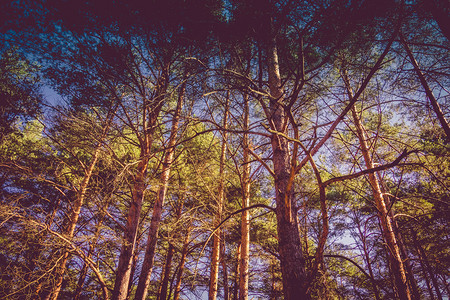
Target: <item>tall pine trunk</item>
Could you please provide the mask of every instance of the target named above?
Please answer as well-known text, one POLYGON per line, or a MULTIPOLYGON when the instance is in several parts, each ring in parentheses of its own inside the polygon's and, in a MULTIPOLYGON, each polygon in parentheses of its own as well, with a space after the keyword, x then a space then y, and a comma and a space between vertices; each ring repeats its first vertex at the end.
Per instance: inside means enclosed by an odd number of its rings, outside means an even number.
POLYGON ((290 152, 288 141, 283 135, 287 133, 287 124, 288 120, 283 102, 283 93, 279 69, 276 40, 274 33, 267 53, 268 59, 268 74, 270 94, 270 104, 269 108, 270 114, 267 116, 269 124, 274 132, 271 135, 271 142, 273 153, 273 166, 275 189, 276 208, 277 226, 280 260, 283 283, 283 292, 286 300, 299 299, 310 299, 310 295, 306 288, 307 275, 305 268, 305 262, 302 251, 297 214, 294 202, 293 175, 291 167, 290 152))
POLYGON ((428 83, 420 68, 418 63, 415 58, 403 35, 400 35, 400 38, 405 50, 416 73, 422 86, 423 87, 433 109, 447 137, 447 141, 450 142, 450 127, 446 119, 444 114, 441 109, 439 104, 432 91, 428 84, 428 83))
POLYGON ((147 169, 151 154, 151 148, 153 140, 153 135, 159 114, 161 110, 168 83, 168 73, 166 68, 158 81, 156 88, 156 94, 148 106, 144 104, 144 115, 147 119, 143 121, 144 126, 141 139, 141 145, 139 161, 133 180, 132 191, 132 198, 128 212, 126 225, 123 240, 123 244, 121 249, 112 298, 114 300, 123 300, 127 299, 131 277, 133 261, 133 256, 135 251, 140 217, 146 186, 147 169))
MULTIPOLYGON (((167 291, 169 286, 170 276, 172 265, 173 256, 175 252, 175 247, 173 243, 169 243, 169 247, 167 252, 166 261, 164 268, 164 271, 162 275, 161 284, 159 291, 159 295, 158 295, 157 299, 162 300, 166 300, 168 297, 167 291)), ((177 206, 176 211, 176 219, 178 220, 180 219, 182 214, 183 204, 184 199, 183 198, 177 206)), ((178 230, 175 234, 175 238, 179 238, 181 234, 178 230)), ((170 299, 170 295, 169 293, 169 297, 170 299)))
MULTIPOLYGON (((239 262, 239 300, 248 300, 249 269, 249 257, 250 235, 250 215, 249 210, 243 210, 241 217, 241 254, 239 262)), ((242 208, 247 208, 250 204, 250 164, 249 141, 248 133, 249 127, 249 102, 248 95, 244 95, 244 115, 243 158, 242 187, 243 189, 242 208)))
POLYGON ((230 300, 229 289, 228 271, 226 257, 225 253, 226 249, 226 243, 225 234, 223 230, 221 233, 221 261, 222 265, 223 281, 223 299, 225 300, 230 300))
MULTIPOLYGON (((222 142, 220 158, 219 165, 219 181, 217 201, 217 209, 216 213, 214 217, 214 227, 217 227, 221 221, 224 202, 225 176, 225 163, 227 144, 227 135, 226 131, 227 127, 229 93, 228 92, 226 99, 223 121, 222 142)), ((210 278, 209 287, 209 292, 208 296, 209 300, 214 300, 217 298, 218 286, 219 263, 220 261, 220 241, 221 231, 218 227, 214 234, 213 242, 213 246, 211 258, 210 278)))
MULTIPOLYGON (((411 294, 407 282, 405 267, 401 255, 400 250, 386 203, 381 188, 380 183, 375 174, 371 173, 368 175, 369 181, 371 186, 375 204, 378 211, 378 215, 382 230, 382 234, 387 245, 388 253, 387 253, 392 269, 393 277, 394 275, 395 285, 398 295, 401 300, 411 300, 411 294)), ((367 169, 372 169, 374 166, 369 150, 364 128, 358 116, 354 107, 352 107, 352 114, 356 129, 360 145, 361 150, 365 163, 367 169)), ((353 96, 348 84, 348 79, 346 79, 346 83, 350 98, 354 97, 353 96)))
POLYGON ((154 204, 152 217, 150 226, 144 260, 142 264, 141 272, 135 296, 136 300, 146 299, 146 297, 151 276, 158 237, 158 233, 160 225, 162 213, 162 209, 165 199, 168 186, 169 178, 176 145, 180 117, 183 104, 186 85, 186 80, 182 84, 179 94, 175 114, 172 121, 172 126, 167 149, 163 164, 162 172, 160 176, 160 185, 157 193, 157 197, 154 204))
POLYGON ((175 248, 171 242, 169 246, 166 257, 166 263, 165 261, 164 271, 162 275, 161 284, 159 289, 159 293, 157 297, 157 299, 162 300, 166 300, 167 297, 168 285, 170 278, 173 257, 175 250, 175 248))
POLYGON ((173 299, 175 300, 179 300, 181 288, 182 276, 184 271, 184 267, 186 259, 188 252, 189 241, 192 223, 192 221, 190 221, 187 230, 185 234, 185 238, 181 252, 180 262, 178 268, 178 273, 177 271, 175 290, 173 299))
MULTIPOLYGON (((389 214, 390 218, 391 218, 395 236, 396 236, 401 256, 405 258, 408 258, 408 254, 403 238, 402 234, 401 234, 396 220, 395 219, 395 212, 393 206, 392 208, 392 203, 389 198, 385 198, 387 201, 387 205, 391 208, 389 214)), ((415 279, 414 274, 413 268, 411 264, 411 259, 404 259, 404 263, 406 274, 411 292, 411 297, 415 300, 421 299, 421 297, 417 283, 415 279)), ((386 189, 383 184, 383 192, 386 192, 386 189)), ((379 179, 382 184, 381 177, 379 179)))
POLYGON ((233 285, 233 299, 237 300, 239 296, 239 279, 240 275, 239 274, 240 270, 241 252, 241 247, 240 242, 237 246, 236 251, 236 263, 234 266, 233 285))

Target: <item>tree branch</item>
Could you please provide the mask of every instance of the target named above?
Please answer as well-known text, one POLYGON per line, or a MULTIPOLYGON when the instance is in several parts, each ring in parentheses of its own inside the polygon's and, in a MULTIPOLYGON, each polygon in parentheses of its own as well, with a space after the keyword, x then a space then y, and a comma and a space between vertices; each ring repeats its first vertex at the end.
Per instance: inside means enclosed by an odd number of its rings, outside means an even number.
POLYGON ((380 166, 373 168, 364 170, 356 173, 343 176, 335 177, 328 180, 323 183, 324 186, 327 186, 333 183, 342 181, 352 179, 368 174, 373 173, 391 168, 399 164, 401 160, 407 156, 412 153, 419 152, 416 150, 410 151, 406 151, 406 148, 397 159, 396 159, 392 162, 391 163, 380 166))

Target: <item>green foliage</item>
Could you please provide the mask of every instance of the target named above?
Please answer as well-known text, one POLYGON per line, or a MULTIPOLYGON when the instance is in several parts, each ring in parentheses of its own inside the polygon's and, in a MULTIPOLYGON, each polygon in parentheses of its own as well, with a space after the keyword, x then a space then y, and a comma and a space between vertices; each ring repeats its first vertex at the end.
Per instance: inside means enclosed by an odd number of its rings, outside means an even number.
POLYGON ((36 116, 40 113, 42 97, 39 92, 38 86, 40 78, 37 75, 37 67, 33 65, 21 55, 15 47, 1 52, 0 63, 0 142, 2 142, 5 136, 17 130, 20 123, 20 120, 24 122, 36 116))

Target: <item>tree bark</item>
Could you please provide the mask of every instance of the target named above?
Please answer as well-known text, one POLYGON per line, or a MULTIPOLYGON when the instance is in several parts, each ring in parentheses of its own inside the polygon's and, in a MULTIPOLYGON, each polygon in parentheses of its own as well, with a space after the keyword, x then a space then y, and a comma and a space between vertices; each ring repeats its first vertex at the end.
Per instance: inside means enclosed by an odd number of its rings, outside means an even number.
MULTIPOLYGON (((101 145, 95 151, 90 165, 84 177, 81 185, 76 199, 73 204, 72 211, 70 215, 69 223, 68 227, 65 231, 65 234, 71 239, 73 238, 75 230, 76 225, 78 221, 80 212, 86 195, 88 185, 99 156, 101 145)), ((67 263, 70 255, 70 251, 65 251, 56 275, 55 286, 49 298, 47 299, 56 300, 61 290, 62 285, 67 263)))
MULTIPOLYGON (((397 222, 395 219, 394 209, 392 208, 392 204, 389 198, 387 198, 387 205, 391 208, 389 213, 389 217, 391 218, 394 231, 398 244, 400 252, 402 257, 407 258, 408 256, 407 250, 403 240, 403 236, 400 232, 397 222)), ((410 259, 405 259, 404 263, 406 274, 410 288, 412 292, 412 298, 415 300, 420 300, 421 298, 418 286, 416 281, 410 259)), ((383 185, 383 190, 385 193, 386 189, 383 185)), ((381 183, 382 182, 380 177, 379 179, 381 183)))
POLYGON ((158 237, 158 233, 161 220, 162 210, 163 204, 165 200, 174 155, 181 112, 184 100, 184 96, 186 85, 186 81, 184 81, 181 86, 178 98, 176 110, 172 122, 172 126, 167 149, 163 164, 162 172, 160 176, 160 185, 158 190, 157 197, 154 204, 152 217, 148 235, 147 245, 137 288, 135 298, 137 300, 145 299, 147 294, 148 287, 150 283, 151 276, 158 237))
POLYGON ((114 289, 112 297, 113 300, 122 300, 127 299, 128 289, 128 284, 130 280, 132 265, 132 259, 136 244, 137 233, 144 194, 145 186, 145 180, 149 154, 147 151, 143 151, 140 156, 140 160, 136 174, 134 177, 134 183, 132 189, 132 201, 128 213, 126 227, 124 234, 124 239, 119 258, 118 267, 116 273, 116 277, 114 289))
MULTIPOLYGON (((227 135, 226 131, 227 127, 229 93, 227 95, 223 120, 222 142, 219 166, 219 181, 217 201, 217 209, 216 214, 214 218, 214 229, 219 225, 221 221, 224 202, 225 174, 224 175, 225 167, 225 163, 227 144, 227 135)), ((214 300, 217 298, 218 286, 218 279, 220 256, 220 233, 221 231, 219 227, 214 234, 212 255, 211 256, 211 264, 210 275, 209 292, 208 296, 209 300, 214 300)))
MULTIPOLYGON (((159 295, 158 293, 157 299, 161 300, 165 300, 168 296, 167 292, 169 284, 170 279, 170 275, 173 257, 175 250, 175 246, 171 243, 169 243, 169 247, 167 252, 166 261, 163 274, 162 275, 161 285, 159 291, 159 295)), ((182 214, 183 204, 184 199, 180 199, 182 200, 179 200, 180 204, 177 205, 176 212, 176 219, 179 220, 182 214)), ((180 235, 179 231, 177 233, 176 231, 175 236, 177 239, 180 235)), ((169 297, 170 299, 170 295, 169 293, 169 297)))

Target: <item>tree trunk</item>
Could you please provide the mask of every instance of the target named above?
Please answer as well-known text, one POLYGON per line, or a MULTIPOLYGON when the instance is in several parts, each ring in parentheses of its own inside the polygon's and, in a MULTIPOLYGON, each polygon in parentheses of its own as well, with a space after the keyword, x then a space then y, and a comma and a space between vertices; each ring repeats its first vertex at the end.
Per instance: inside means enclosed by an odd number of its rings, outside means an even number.
POLYGON ((450 141, 450 127, 440 107, 423 74, 418 64, 403 35, 400 35, 401 41, 413 67, 423 87, 433 109, 447 137, 447 141, 450 141))
POLYGON ((174 300, 179 300, 181 287, 182 277, 184 269, 184 265, 186 260, 187 252, 188 254, 189 239, 191 228, 191 224, 189 224, 186 234, 181 254, 181 256, 179 265, 176 279, 176 283, 174 295, 174 300))
POLYGON ((223 280, 223 284, 224 300, 229 300, 229 290, 228 275, 227 260, 226 262, 225 249, 226 244, 225 235, 223 231, 222 230, 221 245, 221 260, 222 266, 223 280))
POLYGON ((153 135, 159 114, 161 110, 168 83, 168 77, 167 70, 163 70, 164 73, 158 81, 156 89, 156 95, 152 100, 150 106, 146 107, 144 115, 148 112, 148 120, 144 124, 143 134, 141 143, 140 160, 134 178, 134 183, 132 187, 132 197, 129 210, 128 211, 126 227, 124 233, 124 239, 119 259, 112 298, 114 300, 123 300, 127 299, 128 293, 128 288, 131 277, 132 260, 136 245, 136 240, 138 233, 139 220, 146 187, 147 168, 151 153, 151 148, 153 140, 153 135))
MULTIPOLYGON (((128 283, 127 294, 128 295, 130 295, 130 293, 133 287, 133 278, 136 278, 133 276, 135 276, 138 259, 138 254, 135 250, 132 257, 131 271, 130 274, 130 279, 128 283)), ((139 248, 140 240, 139 238, 137 241, 136 239, 136 249, 138 249, 139 248)))
MULTIPOLYGON (((310 299, 310 295, 306 288, 306 278, 305 261, 303 256, 299 231, 297 212, 294 206, 293 173, 290 162, 290 153, 287 139, 281 135, 276 133, 271 133, 271 142, 273 153, 273 165, 275 188, 277 227, 279 242, 279 250, 281 269, 283 280, 283 291, 286 300, 297 299, 310 299)), ((287 134, 287 118, 285 108, 283 105, 283 94, 279 70, 277 50, 275 36, 273 36, 268 52, 268 69, 269 87, 271 96, 270 103, 270 113, 267 117, 272 130, 283 134, 287 134)))
POLYGON ((420 244, 417 240, 417 236, 415 232, 411 229, 412 232, 414 245, 418 251, 420 260, 423 264, 424 267, 425 265, 425 270, 429 275, 431 279, 432 284, 434 288, 438 299, 440 300, 444 299, 441 292, 435 275, 428 261, 427 255, 420 244))
MULTIPOLYGON (((226 130, 227 126, 229 93, 227 96, 225 106, 225 110, 223 120, 222 144, 220 157, 219 176, 219 181, 217 201, 217 209, 216 214, 214 218, 214 229, 219 225, 221 221, 222 213, 224 203, 225 173, 224 175, 225 167, 225 163, 227 144, 226 146, 227 138, 226 130)), ((211 256, 211 264, 210 275, 209 292, 208 296, 209 300, 214 300, 217 298, 218 286, 218 279, 220 256, 220 241, 221 231, 219 227, 214 234, 212 255, 211 256)))
POLYGON ((240 243, 239 243, 236 250, 236 258, 237 256, 236 264, 234 270, 235 270, 234 274, 233 285, 233 299, 236 300, 238 299, 239 295, 239 280, 240 276, 239 274, 240 270, 239 270, 241 258, 241 247, 240 243))
MULTIPOLYGON (((410 300, 411 298, 410 292, 407 283, 406 273, 400 251, 386 204, 379 182, 375 174, 371 173, 368 176, 372 190, 375 204, 377 208, 383 236, 387 246, 388 250, 387 254, 391 265, 397 291, 398 295, 401 300, 410 300)), ((361 151, 365 162, 366 168, 369 169, 374 168, 373 162, 369 152, 364 129, 354 107, 352 107, 352 114, 360 144, 361 151)), ((344 78, 348 89, 349 97, 353 97, 349 84, 348 78, 344 78)))
MULTIPOLYGON (((368 176, 369 181, 373 194, 375 205, 378 211, 378 216, 380 223, 383 237, 386 243, 388 260, 394 277, 394 285, 401 300, 410 300, 411 296, 407 281, 405 268, 403 262, 389 213, 381 188, 379 180, 374 173, 370 173, 368 176)), ((354 106, 352 106, 351 109, 352 115, 356 130, 361 150, 364 160, 366 168, 368 169, 375 168, 370 154, 364 127, 361 122, 354 106)), ((354 97, 346 71, 344 68, 341 73, 346 87, 349 99, 354 99, 354 97)))
POLYGON ((166 261, 160 287, 159 294, 157 298, 157 299, 162 300, 166 300, 167 296, 168 282, 169 284, 173 255, 174 255, 174 251, 175 249, 172 243, 171 244, 170 242, 169 247, 167 252, 166 261))
MULTIPOLYGON (((241 217, 241 254, 239 262, 239 300, 248 300, 249 263, 250 230, 250 215, 249 210, 243 210, 241 217)), ((250 164, 249 141, 248 133, 249 127, 249 102, 248 95, 244 95, 244 124, 243 131, 244 129, 243 144, 243 161, 242 184, 243 191, 242 208, 247 208, 250 204, 250 164)))
MULTIPOLYGON (((420 300, 421 298, 420 292, 416 281, 414 275, 414 274, 410 259, 405 259, 404 264, 406 270, 406 274, 410 288, 412 292, 412 298, 415 300, 420 300)), ((395 216, 393 207, 390 209, 389 215, 392 221, 392 224, 394 231, 399 247, 400 252, 403 258, 407 258, 408 256, 407 250, 403 241, 403 237, 399 230, 397 222, 394 217, 395 216)), ((387 203, 391 208, 391 202, 389 199, 385 199, 389 201, 387 203)), ((383 190, 386 190, 383 185, 383 190)), ((379 179, 381 183, 381 178, 379 178, 379 179)))
POLYGON ((368 249, 367 248, 367 239, 366 232, 365 228, 363 233, 360 228, 360 223, 358 220, 358 229, 363 245, 362 244, 363 248, 364 259, 366 262, 367 268, 369 272, 372 287, 374 295, 376 300, 380 300, 380 296, 377 284, 376 283, 373 271, 371 260, 368 249))
POLYGON ((163 164, 162 171, 160 178, 160 185, 157 193, 157 197, 154 204, 152 217, 148 235, 147 245, 138 285, 135 296, 135 300, 141 300, 146 298, 148 287, 150 283, 151 276, 158 237, 158 233, 161 220, 163 204, 165 200, 175 149, 180 117, 183 104, 186 84, 185 80, 181 87, 178 98, 176 111, 172 121, 172 126, 167 149, 163 164))
POLYGON ((112 297, 113 300, 122 300, 127 299, 128 289, 128 285, 131 275, 132 263, 132 259, 135 248, 140 215, 144 195, 145 185, 145 181, 147 166, 149 160, 147 151, 144 151, 140 157, 141 161, 139 163, 137 172, 134 178, 134 183, 132 189, 132 201, 128 213, 126 227, 124 234, 124 239, 119 258, 118 267, 116 273, 116 277, 114 289, 112 297))
MULTIPOLYGON (((171 243, 169 243, 169 247, 167 252, 166 261, 163 274, 162 275, 161 284, 157 298, 157 299, 162 300, 166 300, 166 298, 168 298, 167 292, 169 284, 170 279, 170 275, 173 257, 175 250, 175 246, 171 243)), ((183 199, 178 202, 182 202, 177 205, 176 212, 176 219, 179 220, 182 214, 183 204, 184 199, 183 199)), ((180 235, 180 233, 176 231, 175 236, 177 239, 180 235)), ((170 299, 170 294, 169 297, 170 299)))
MULTIPOLYGON (((65 232, 65 233, 71 240, 74 235, 76 225, 78 221, 80 212, 86 195, 88 185, 99 156, 100 152, 101 144, 99 144, 94 153, 91 163, 88 168, 83 179, 82 183, 78 192, 77 197, 73 204, 72 209, 69 220, 69 224, 65 232)), ((65 251, 62 258, 56 274, 55 286, 52 292, 47 299, 56 300, 61 290, 61 289, 66 268, 70 253, 69 251, 65 251)))

